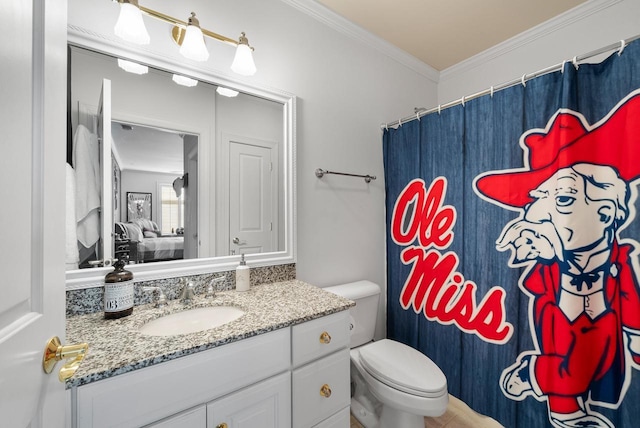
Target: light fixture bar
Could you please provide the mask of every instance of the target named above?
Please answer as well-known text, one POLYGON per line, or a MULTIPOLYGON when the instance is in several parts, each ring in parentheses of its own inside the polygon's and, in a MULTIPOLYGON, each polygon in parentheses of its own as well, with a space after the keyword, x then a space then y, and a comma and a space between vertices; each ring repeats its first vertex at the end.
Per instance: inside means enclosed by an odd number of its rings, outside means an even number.
MULTIPOLYGON (((183 31, 187 26, 187 22, 183 21, 162 13, 139 5, 140 11, 149 16, 164 22, 169 23, 175 26, 180 27, 183 31)), ((203 28, 201 28, 202 33, 207 36, 214 39, 231 45, 237 47, 239 43, 238 41, 219 34, 203 28)))

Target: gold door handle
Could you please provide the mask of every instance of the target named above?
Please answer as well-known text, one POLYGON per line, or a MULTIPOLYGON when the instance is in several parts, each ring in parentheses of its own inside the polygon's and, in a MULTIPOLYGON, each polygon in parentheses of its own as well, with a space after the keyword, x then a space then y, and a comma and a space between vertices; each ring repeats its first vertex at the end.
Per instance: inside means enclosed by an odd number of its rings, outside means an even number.
POLYGON ((59 380, 63 382, 70 378, 75 373, 83 359, 88 349, 88 343, 82 343, 74 345, 68 345, 62 346, 59 337, 55 336, 50 339, 45 348, 43 359, 43 368, 46 374, 50 374, 59 360, 68 360, 59 371, 59 380))
POLYGON ((330 397, 332 392, 328 384, 324 384, 321 388, 320 391, 320 395, 326 398, 328 398, 330 397))
POLYGON ((331 337, 328 332, 324 331, 320 336, 320 343, 327 344, 329 344, 331 341, 331 337))
POLYGON ((228 425, 227 424, 223 422, 223 423, 217 425, 216 428, 228 428, 228 425))

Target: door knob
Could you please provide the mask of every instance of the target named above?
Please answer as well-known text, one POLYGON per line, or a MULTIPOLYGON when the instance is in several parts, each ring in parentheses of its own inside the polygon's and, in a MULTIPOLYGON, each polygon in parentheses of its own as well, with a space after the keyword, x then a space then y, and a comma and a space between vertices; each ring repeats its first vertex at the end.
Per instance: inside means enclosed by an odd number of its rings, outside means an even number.
POLYGON ((62 346, 60 340, 57 336, 53 336, 48 342, 45 348, 43 359, 43 369, 45 373, 50 374, 59 360, 68 360, 59 371, 59 380, 63 382, 70 378, 75 373, 83 359, 88 349, 88 344, 84 343, 62 346))
POLYGON ((237 237, 235 237, 232 242, 237 245, 241 244, 240 243, 240 239, 237 237))

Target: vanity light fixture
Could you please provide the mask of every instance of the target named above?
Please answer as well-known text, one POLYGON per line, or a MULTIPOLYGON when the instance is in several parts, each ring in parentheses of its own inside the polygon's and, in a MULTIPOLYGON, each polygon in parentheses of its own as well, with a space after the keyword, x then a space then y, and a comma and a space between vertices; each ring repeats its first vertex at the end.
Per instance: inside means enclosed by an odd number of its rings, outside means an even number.
POLYGON ((204 40, 204 36, 211 38, 236 47, 236 53, 231 68, 236 73, 247 76, 255 75, 256 69, 252 54, 253 49, 250 45, 244 31, 237 40, 218 34, 200 27, 198 20, 193 12, 186 22, 180 20, 148 8, 139 5, 137 0, 113 0, 121 4, 121 13, 114 29, 116 35, 130 42, 141 44, 149 44, 149 38, 140 14, 143 14, 173 25, 171 33, 174 40, 180 46, 180 53, 186 57, 198 61, 206 61, 209 56, 204 40), (137 37, 133 35, 143 32, 147 37, 137 37), (125 20, 130 16, 137 16, 132 20, 125 20))
POLYGON ((136 44, 145 45, 150 43, 150 37, 147 31, 142 18, 141 10, 138 5, 138 0, 119 0, 120 6, 120 13, 114 28, 114 33, 121 38, 136 44))
POLYGON ((136 74, 140 75, 148 73, 148 67, 144 65, 130 61, 121 59, 118 59, 118 66, 122 69, 130 73, 136 74))
POLYGON ((189 17, 184 37, 180 46, 179 52, 185 57, 197 61, 206 61, 209 57, 209 53, 206 47, 203 34, 199 24, 199 20, 195 17, 195 13, 191 11, 191 16, 189 17))
POLYGON ((184 76, 176 74, 173 74, 172 79, 174 82, 180 85, 188 87, 193 87, 197 85, 198 81, 194 79, 184 76))
POLYGON ((223 96, 228 97, 236 97, 239 93, 240 92, 224 87, 218 87, 216 90, 217 93, 223 96))
POLYGON ((255 74, 256 68, 252 55, 252 51, 248 43, 248 39, 246 37, 244 32, 242 32, 238 44, 233 62, 230 69, 240 75, 250 76, 255 74))

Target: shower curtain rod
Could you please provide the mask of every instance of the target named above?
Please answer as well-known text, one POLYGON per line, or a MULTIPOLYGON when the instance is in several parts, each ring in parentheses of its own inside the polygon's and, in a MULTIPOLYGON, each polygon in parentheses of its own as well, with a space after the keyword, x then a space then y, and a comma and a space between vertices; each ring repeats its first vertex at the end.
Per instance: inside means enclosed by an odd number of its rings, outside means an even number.
POLYGON ((526 81, 556 71, 563 70, 565 63, 570 62, 577 68, 579 66, 579 62, 613 50, 618 50, 619 56, 628 44, 640 38, 640 34, 630 38, 621 40, 620 41, 582 55, 575 56, 570 60, 566 60, 561 63, 553 65, 529 74, 525 74, 519 78, 512 80, 490 88, 449 102, 430 109, 422 108, 416 108, 414 114, 389 123, 381 124, 382 130, 390 128, 388 127, 400 126, 405 123, 433 113, 439 113, 444 109, 452 107, 460 104, 464 106, 465 102, 478 98, 485 95, 493 95, 495 92, 520 84, 526 85, 526 81))

